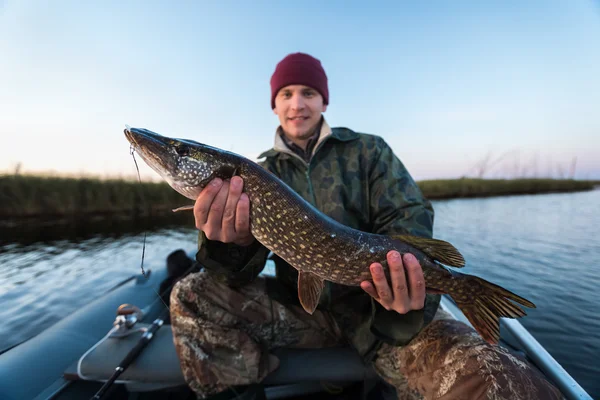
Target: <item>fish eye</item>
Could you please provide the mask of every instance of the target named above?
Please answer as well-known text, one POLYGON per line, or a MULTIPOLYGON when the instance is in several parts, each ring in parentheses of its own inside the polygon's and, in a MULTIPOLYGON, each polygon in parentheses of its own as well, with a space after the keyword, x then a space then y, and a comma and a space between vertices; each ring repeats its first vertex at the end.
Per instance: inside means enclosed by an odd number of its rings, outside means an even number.
POLYGON ((178 155, 183 157, 184 156, 189 156, 190 152, 190 151, 189 147, 184 145, 179 145, 181 146, 177 146, 176 149, 175 149, 178 155))

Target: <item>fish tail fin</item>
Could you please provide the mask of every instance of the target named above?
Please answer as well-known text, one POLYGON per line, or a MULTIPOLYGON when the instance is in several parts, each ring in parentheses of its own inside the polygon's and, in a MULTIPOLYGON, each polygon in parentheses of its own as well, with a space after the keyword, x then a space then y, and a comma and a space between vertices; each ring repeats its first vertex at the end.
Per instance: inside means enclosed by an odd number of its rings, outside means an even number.
POLYGON ((479 277, 453 272, 454 278, 464 280, 463 284, 459 285, 460 289, 468 294, 463 294, 449 293, 453 298, 463 313, 483 339, 492 344, 497 344, 500 337, 500 328, 499 324, 500 318, 519 318, 525 316, 526 312, 520 307, 512 302, 531 308, 537 308, 534 304, 526 299, 517 295, 510 291, 487 281, 479 277))

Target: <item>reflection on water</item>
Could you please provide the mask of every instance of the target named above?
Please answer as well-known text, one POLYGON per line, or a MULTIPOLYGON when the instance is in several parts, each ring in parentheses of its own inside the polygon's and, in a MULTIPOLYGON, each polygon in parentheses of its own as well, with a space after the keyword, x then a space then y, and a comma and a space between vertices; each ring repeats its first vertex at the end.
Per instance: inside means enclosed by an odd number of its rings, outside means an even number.
MULTIPOLYGON (((600 190, 582 193, 440 201, 434 202, 436 213, 435 236, 452 242, 465 256, 468 265, 462 271, 483 277, 531 300, 537 305, 521 322, 593 397, 600 396, 600 365, 596 359, 600 352, 600 297, 595 295, 600 283, 600 190)), ((43 330, 74 310, 101 295, 121 280, 139 272, 144 232, 148 233, 145 261, 162 266, 168 253, 180 247, 188 251, 195 249, 197 234, 192 225, 164 227, 158 221, 135 224, 136 229, 115 221, 107 223, 111 232, 129 233, 91 234, 88 227, 71 232, 67 240, 50 240, 54 227, 26 229, 22 237, 4 238, 0 245, 0 317, 4 324, 0 326, 0 349, 25 339, 43 330)))

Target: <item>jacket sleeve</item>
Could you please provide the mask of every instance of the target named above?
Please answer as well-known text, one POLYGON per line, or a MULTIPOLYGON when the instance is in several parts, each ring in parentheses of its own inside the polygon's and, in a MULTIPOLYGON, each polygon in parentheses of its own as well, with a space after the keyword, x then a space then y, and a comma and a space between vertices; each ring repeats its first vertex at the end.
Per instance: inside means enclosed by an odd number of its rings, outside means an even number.
MULTIPOLYGON (((430 202, 426 199, 408 171, 384 140, 379 137, 378 147, 380 152, 369 172, 369 198, 372 232, 385 235, 402 234, 409 234, 425 237, 432 237, 433 233, 434 211, 430 202)), ((427 295, 425 306, 422 310, 412 311, 404 315, 393 311, 387 311, 377 302, 373 301, 373 321, 371 329, 374 333, 385 341, 394 345, 401 345, 407 343, 427 324, 431 321, 439 305, 440 295, 427 295)))
POLYGON ((205 233, 200 231, 198 237, 198 251, 196 255, 196 260, 210 273, 216 274, 218 277, 232 286, 242 286, 253 281, 261 272, 264 268, 269 250, 257 241, 248 246, 241 246, 230 243, 224 243, 207 239, 205 233))

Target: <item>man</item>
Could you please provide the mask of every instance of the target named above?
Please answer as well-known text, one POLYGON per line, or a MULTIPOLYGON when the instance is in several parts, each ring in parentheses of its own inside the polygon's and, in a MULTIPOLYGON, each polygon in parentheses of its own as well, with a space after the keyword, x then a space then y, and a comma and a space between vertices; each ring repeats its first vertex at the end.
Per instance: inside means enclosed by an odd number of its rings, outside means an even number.
MULTIPOLYGON (((540 393, 557 395, 554 389, 527 367, 527 378, 511 374, 523 363, 497 347, 487 345, 465 325, 444 318, 438 311, 439 295, 426 294, 422 268, 410 253, 402 257, 394 250, 386 254, 391 273, 389 282, 378 263, 370 265, 372 280, 363 282, 359 288, 327 283, 314 314, 310 315, 299 306, 297 294, 297 271, 278 257, 274 258, 277 272, 275 280, 258 277, 269 253, 250 233, 250 203, 238 176, 229 181, 215 180, 199 195, 194 208, 196 227, 200 230, 197 260, 205 270, 189 276, 176 285, 171 297, 174 340, 186 381, 201 398, 258 383, 278 367, 278 360, 270 351, 282 347, 310 348, 350 344, 389 383, 396 387, 399 398, 484 398, 485 393, 512 398, 529 383, 540 393)), ((302 52, 286 56, 278 65, 271 79, 271 107, 280 120, 273 149, 263 153, 261 165, 278 176, 321 211, 344 224, 360 230, 389 235, 404 233, 432 237, 434 213, 432 207, 403 165, 383 139, 344 128, 330 128, 323 116, 329 103, 327 77, 319 60, 302 52)))

